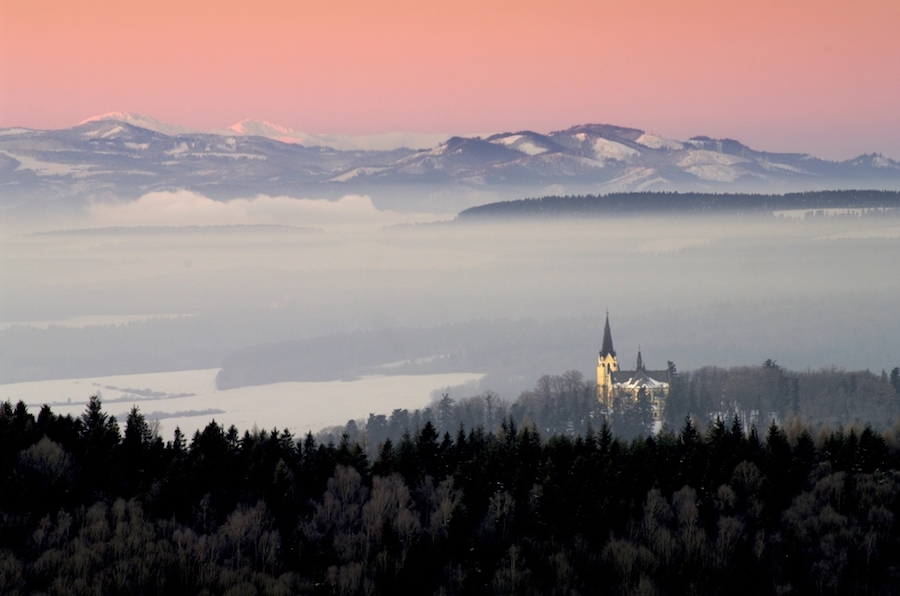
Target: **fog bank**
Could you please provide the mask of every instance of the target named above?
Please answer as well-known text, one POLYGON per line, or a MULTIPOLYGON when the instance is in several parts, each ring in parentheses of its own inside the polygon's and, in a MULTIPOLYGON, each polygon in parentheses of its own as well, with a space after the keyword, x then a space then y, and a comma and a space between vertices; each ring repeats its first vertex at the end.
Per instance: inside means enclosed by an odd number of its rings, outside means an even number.
MULTIPOLYGON (((304 219, 289 220, 296 225, 112 228, 7 236, 0 239, 2 382, 99 374, 118 374, 221 366, 230 354, 272 342, 305 340, 315 351, 317 337, 396 329, 426 329, 455 324, 478 330, 479 321, 508 321, 508 342, 498 341, 495 349, 510 350, 504 370, 516 370, 526 388, 541 374, 562 372, 537 367, 563 364, 590 374, 600 342, 603 316, 608 308, 621 361, 630 362, 639 344, 653 367, 672 359, 681 369, 706 365, 755 364, 769 357, 796 370, 833 365, 849 368, 892 368, 900 351, 900 316, 893 306, 900 291, 895 259, 900 252, 900 218, 890 212, 798 218, 766 216, 624 217, 580 220, 466 224, 455 222, 397 226, 312 226, 304 219), (115 317, 120 325, 55 326, 52 321, 88 320, 92 317, 115 317)), ((443 346, 438 332, 422 354, 413 344, 400 351, 411 359, 436 357, 459 349, 458 344, 443 346)), ((334 209, 370 209, 360 197, 334 209)), ((368 342, 373 367, 378 365, 379 343, 368 342)), ((370 223, 391 217, 375 210, 370 223)), ((458 341, 479 341, 474 330, 458 341)), ((189 198, 205 214, 203 199, 189 198)))

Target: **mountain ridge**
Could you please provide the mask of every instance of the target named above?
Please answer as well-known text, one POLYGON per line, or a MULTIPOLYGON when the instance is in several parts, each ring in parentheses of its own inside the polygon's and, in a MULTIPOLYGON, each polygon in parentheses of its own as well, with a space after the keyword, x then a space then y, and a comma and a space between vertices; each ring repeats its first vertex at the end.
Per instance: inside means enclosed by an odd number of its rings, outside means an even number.
POLYGON ((451 212, 490 201, 534 196, 656 191, 781 193, 814 190, 865 188, 900 190, 900 162, 875 154, 864 154, 845 161, 831 161, 800 153, 779 153, 753 149, 737 140, 695 136, 685 140, 668 138, 636 128, 594 123, 582 124, 544 134, 529 130, 470 136, 385 134, 362 137, 306 134, 263 121, 244 121, 224 130, 201 131, 134 114, 112 113, 88 119, 70 128, 45 131, 17 128, 0 129, 0 197, 5 207, 60 201, 70 206, 96 200, 132 200, 148 193, 186 189, 220 200, 257 195, 336 198, 345 194, 369 194, 378 208, 411 209, 424 205, 451 212))
POLYGON ((212 134, 222 136, 238 135, 243 136, 257 136, 290 144, 299 144, 307 146, 319 146, 342 150, 389 150, 405 148, 416 149, 429 148, 449 138, 450 134, 437 134, 394 132, 369 135, 316 134, 299 131, 264 120, 246 119, 226 127, 207 130, 175 124, 163 123, 151 116, 134 113, 111 112, 84 119, 79 125, 92 122, 109 121, 118 121, 172 136, 180 134, 212 134))

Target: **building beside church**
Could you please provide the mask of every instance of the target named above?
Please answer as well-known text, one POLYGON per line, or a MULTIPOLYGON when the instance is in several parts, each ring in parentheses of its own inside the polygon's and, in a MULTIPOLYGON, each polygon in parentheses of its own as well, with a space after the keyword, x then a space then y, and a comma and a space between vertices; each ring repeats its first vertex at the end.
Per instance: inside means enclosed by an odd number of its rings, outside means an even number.
POLYGON ((614 349, 607 312, 602 346, 599 353, 597 371, 597 387, 598 399, 608 413, 613 411, 617 400, 629 400, 634 404, 644 395, 648 399, 655 427, 661 424, 666 399, 669 393, 671 379, 669 370, 647 370, 639 348, 634 370, 620 370, 616 353, 614 349))

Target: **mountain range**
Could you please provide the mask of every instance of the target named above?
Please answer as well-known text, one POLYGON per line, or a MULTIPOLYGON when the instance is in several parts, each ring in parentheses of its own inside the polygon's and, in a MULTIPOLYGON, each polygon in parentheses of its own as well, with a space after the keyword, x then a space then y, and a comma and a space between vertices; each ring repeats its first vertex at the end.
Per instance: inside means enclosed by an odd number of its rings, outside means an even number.
POLYGON ((306 134, 265 122, 245 121, 225 129, 206 131, 162 123, 148 116, 113 113, 89 119, 73 127, 59 130, 0 129, 0 199, 5 209, 51 203, 79 206, 88 200, 133 199, 152 191, 186 189, 217 199, 263 194, 303 197, 336 197, 351 193, 369 194, 377 205, 399 208, 419 208, 428 197, 450 210, 494 199, 585 193, 598 194, 633 191, 780 192, 851 188, 900 189, 900 162, 872 153, 844 161, 829 161, 806 154, 767 152, 753 149, 735 140, 697 136, 684 140, 666 138, 637 129, 603 124, 587 124, 545 134, 523 131, 476 136, 422 135, 398 133, 363 137, 306 134))

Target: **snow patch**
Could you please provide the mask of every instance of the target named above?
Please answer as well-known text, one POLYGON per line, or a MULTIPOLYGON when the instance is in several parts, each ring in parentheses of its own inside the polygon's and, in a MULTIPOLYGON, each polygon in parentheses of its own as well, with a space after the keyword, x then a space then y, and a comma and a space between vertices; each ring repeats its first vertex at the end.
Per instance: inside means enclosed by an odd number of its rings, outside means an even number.
POLYGON ((684 167, 706 165, 722 165, 729 166, 741 163, 746 163, 748 160, 737 156, 705 150, 691 150, 678 162, 677 166, 684 167))
POLYGON ((548 152, 547 148, 537 144, 530 138, 520 134, 501 137, 490 142, 494 144, 503 145, 528 155, 533 156, 548 152))
POLYGON ((666 383, 660 382, 648 377, 637 377, 629 380, 629 381, 622 383, 615 383, 615 386, 624 388, 630 391, 634 391, 642 388, 654 390, 663 388, 668 386, 670 384, 666 383))
POLYGON ((111 129, 101 134, 100 133, 100 138, 109 138, 114 136, 123 131, 124 131, 124 127, 120 125, 116 125, 111 129))
POLYGON ((796 167, 786 164, 767 162, 762 161, 758 163, 762 166, 762 167, 771 171, 787 171, 795 173, 803 174, 807 174, 808 172, 796 167))
POLYGON ((871 166, 879 168, 892 168, 897 167, 890 160, 886 159, 882 156, 879 155, 872 158, 871 162, 871 166))
POLYGON ((686 171, 703 180, 723 182, 732 182, 740 176, 741 172, 729 166, 717 165, 699 165, 686 168, 686 171))
POLYGON ((677 165, 683 168, 689 173, 703 180, 722 182, 732 182, 746 173, 741 169, 732 166, 749 162, 745 158, 706 150, 692 150, 679 161, 677 165))
POLYGON ((185 154, 189 149, 187 142, 181 142, 174 148, 165 152, 166 155, 178 155, 185 154))
POLYGON ((535 143, 527 141, 520 143, 513 148, 524 153, 528 155, 538 155, 544 153, 548 151, 548 149, 544 147, 536 145, 535 143))
POLYGON ((603 138, 598 138, 594 141, 593 148, 594 156, 598 159, 625 161, 631 157, 639 155, 638 151, 623 144, 603 138))
POLYGON ((660 177, 654 168, 636 167, 628 170, 625 174, 606 183, 600 186, 601 192, 618 192, 629 191, 636 187, 644 189, 660 182, 668 184, 666 180, 660 177))
POLYGON ((366 176, 378 173, 388 169, 387 167, 359 167, 333 178, 328 181, 331 182, 344 182, 362 176, 366 176))
POLYGON ((505 145, 509 146, 514 144, 524 136, 521 135, 511 135, 493 140, 493 143, 505 145))
POLYGON ((680 150, 684 148, 684 143, 676 140, 652 134, 644 133, 634 141, 637 143, 652 149, 657 149, 680 150))
POLYGON ((53 176, 76 175, 82 176, 88 174, 88 166, 82 165, 74 165, 42 161, 31 157, 14 154, 0 150, 0 152, 20 163, 16 170, 30 170, 41 176, 53 176))

